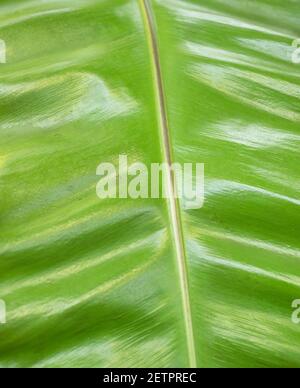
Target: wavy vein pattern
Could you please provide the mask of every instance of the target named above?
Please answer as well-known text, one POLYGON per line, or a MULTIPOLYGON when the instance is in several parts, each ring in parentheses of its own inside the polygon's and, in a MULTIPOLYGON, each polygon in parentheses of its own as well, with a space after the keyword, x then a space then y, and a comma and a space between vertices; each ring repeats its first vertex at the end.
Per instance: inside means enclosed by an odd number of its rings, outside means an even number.
POLYGON ((209 367, 300 367, 300 328, 291 322, 292 302, 300 297, 300 245, 299 236, 300 224, 299 169, 300 121, 300 67, 292 62, 292 41, 300 36, 299 22, 300 10, 298 1, 261 0, 253 2, 242 0, 154 0, 170 124, 176 162, 204 162, 206 166, 206 202, 203 209, 182 212, 191 284, 190 288, 199 365, 209 367))
POLYGON ((2 1, 0 7, 0 38, 6 40, 8 64, 0 66, 0 188, 1 192, 0 290, 0 298, 7 303, 7 325, 0 325, 0 366, 5 367, 148 367, 187 366, 187 356, 177 271, 170 236, 167 205, 164 201, 99 200, 96 196, 96 168, 100 162, 117 162, 119 154, 127 154, 130 162, 161 162, 161 155, 150 61, 145 33, 138 2, 134 0, 2 1))
MULTIPOLYGON (((160 162, 162 157, 151 63, 145 29, 137 0, 2 0, 0 7, 0 39, 6 40, 8 63, 0 66, 0 296, 7 304, 7 325, 0 325, 0 367, 182 367, 189 366, 179 283, 167 204, 163 201, 100 201, 95 194, 97 165, 101 162, 118 162, 118 154, 128 154, 130 162, 160 162)), ((208 367, 300 367, 299 327, 291 322, 291 301, 300 299, 299 126, 300 67, 291 62, 293 40, 300 37, 298 0, 151 0, 157 31, 173 153, 177 162, 204 162, 206 166, 206 203, 203 209, 181 212, 189 268, 190 292, 198 365, 208 367)))

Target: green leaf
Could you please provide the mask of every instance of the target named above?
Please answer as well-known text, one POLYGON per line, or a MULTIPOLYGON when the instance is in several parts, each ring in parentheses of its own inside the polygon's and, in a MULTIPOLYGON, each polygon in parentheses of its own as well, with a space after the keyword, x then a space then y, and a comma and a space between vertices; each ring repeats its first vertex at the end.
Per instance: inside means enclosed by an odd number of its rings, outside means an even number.
MULTIPOLYGON (((300 298, 299 127, 300 65, 293 62, 298 45, 292 41, 300 37, 299 4, 292 0, 94 0, 2 0, 0 7, 0 38, 6 45, 6 63, 0 63, 0 186, 1 190, 0 299, 6 306, 6 324, 0 324, 0 366, 6 367, 300 367, 299 326, 291 319, 297 306, 292 302, 300 298), (118 164, 119 155, 128 155, 128 163, 205 163, 205 203, 203 208, 191 210, 175 199, 98 199, 96 167, 103 162, 118 164)), ((167 189, 174 191, 170 175, 167 189)))

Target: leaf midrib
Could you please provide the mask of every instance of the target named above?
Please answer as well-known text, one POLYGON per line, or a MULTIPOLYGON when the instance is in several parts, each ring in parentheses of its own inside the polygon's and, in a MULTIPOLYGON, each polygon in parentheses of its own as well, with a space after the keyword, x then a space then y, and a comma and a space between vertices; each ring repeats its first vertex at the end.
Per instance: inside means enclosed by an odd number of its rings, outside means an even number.
POLYGON ((176 190, 174 173, 171 168, 172 164, 172 152, 168 119, 161 66, 160 61, 159 49, 157 36, 152 9, 149 0, 139 0, 145 26, 146 33, 148 38, 149 50, 152 61, 152 65, 154 80, 154 87, 156 98, 158 119, 160 124, 160 130, 163 148, 163 155, 165 160, 169 167, 168 171, 167 184, 168 201, 171 223, 172 236, 175 242, 176 255, 181 293, 187 346, 190 366, 195 368, 197 365, 191 306, 188 280, 187 263, 184 245, 183 231, 179 211, 178 201, 175 195, 176 190))

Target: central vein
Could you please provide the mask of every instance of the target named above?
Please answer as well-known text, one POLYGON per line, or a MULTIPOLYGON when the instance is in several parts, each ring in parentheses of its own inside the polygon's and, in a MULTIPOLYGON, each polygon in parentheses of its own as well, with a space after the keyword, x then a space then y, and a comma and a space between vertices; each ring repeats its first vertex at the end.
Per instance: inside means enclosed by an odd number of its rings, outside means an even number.
POLYGON ((189 358, 190 367, 196 367, 196 356, 192 317, 188 282, 187 267, 185 253, 182 227, 179 214, 179 210, 177 204, 175 184, 175 177, 172 168, 172 153, 171 148, 170 135, 164 91, 158 44, 155 25, 151 7, 149 0, 139 0, 144 18, 149 39, 149 43, 153 65, 155 81, 159 120, 163 146, 164 157, 169 167, 167 182, 167 186, 168 193, 172 232, 175 243, 176 254, 181 292, 184 316, 184 320, 189 358))

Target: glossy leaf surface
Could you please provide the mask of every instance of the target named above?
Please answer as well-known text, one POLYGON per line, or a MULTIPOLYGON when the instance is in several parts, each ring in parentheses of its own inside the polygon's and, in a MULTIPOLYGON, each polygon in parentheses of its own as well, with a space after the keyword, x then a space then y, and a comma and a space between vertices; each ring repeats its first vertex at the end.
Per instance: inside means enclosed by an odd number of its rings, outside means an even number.
POLYGON ((148 2, 158 47, 158 52, 172 158, 177 162, 205 163, 206 175, 205 206, 200 210, 187 210, 180 202, 180 229, 188 278, 183 274, 169 201, 164 199, 120 199, 100 200, 96 195, 96 169, 100 162, 118 163, 119 155, 126 154, 130 162, 159 163, 166 159, 154 50, 145 2, 135 0, 106 0, 20 1, 2 0, 0 7, 0 37, 7 45, 7 64, 0 64, 0 186, 1 190, 0 297, 7 305, 7 323, 0 326, 0 366, 5 367, 186 367, 300 367, 299 326, 292 322, 292 301, 300 298, 299 199, 299 65, 293 63, 293 40, 299 37, 300 2, 289 0, 152 0, 148 2), (186 308, 185 299, 190 303, 191 312, 186 308))

